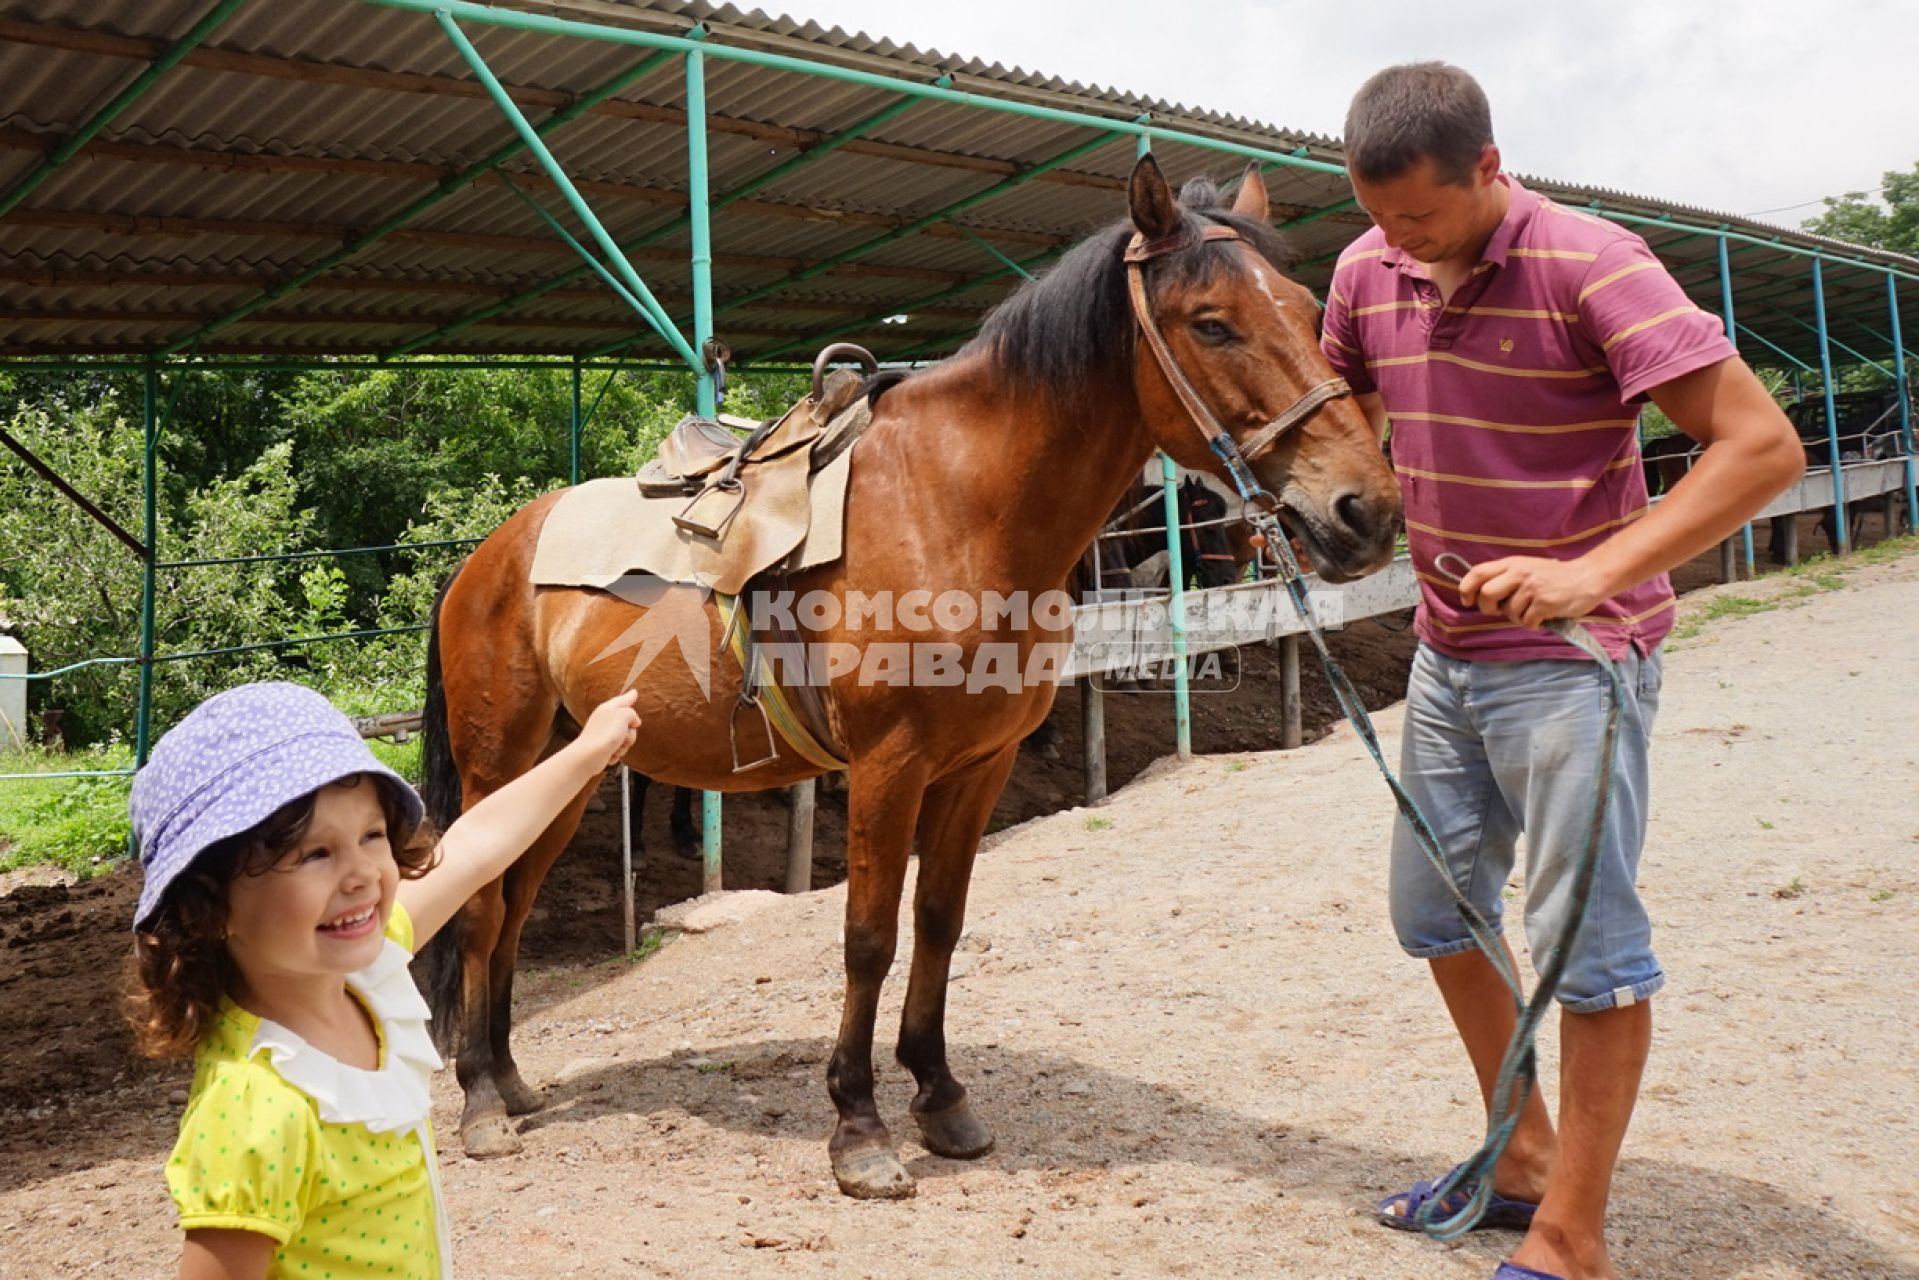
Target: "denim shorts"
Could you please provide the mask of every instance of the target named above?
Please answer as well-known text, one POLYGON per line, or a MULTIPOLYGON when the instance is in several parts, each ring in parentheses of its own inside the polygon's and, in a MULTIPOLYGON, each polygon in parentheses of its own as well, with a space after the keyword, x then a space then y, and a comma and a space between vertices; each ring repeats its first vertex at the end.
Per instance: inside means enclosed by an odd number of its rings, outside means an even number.
MULTIPOLYGON (((1611 686, 1595 663, 1583 660, 1472 662, 1448 658, 1422 643, 1415 656, 1407 696, 1400 778, 1436 833, 1454 882, 1496 930, 1500 927, 1504 894, 1522 834, 1526 842, 1524 926, 1537 968, 1564 927, 1578 858, 1589 836, 1611 686)), ((1611 799, 1604 821, 1592 896, 1561 981, 1558 997, 1571 1012, 1597 1012, 1647 999, 1666 981, 1651 949, 1651 926, 1634 884, 1648 822, 1648 745, 1662 683, 1662 654, 1630 652, 1617 664, 1628 701, 1620 714, 1611 799)), ((1390 916, 1402 947, 1415 958, 1436 958, 1475 947, 1451 894, 1401 818, 1395 825, 1390 871, 1390 916)))

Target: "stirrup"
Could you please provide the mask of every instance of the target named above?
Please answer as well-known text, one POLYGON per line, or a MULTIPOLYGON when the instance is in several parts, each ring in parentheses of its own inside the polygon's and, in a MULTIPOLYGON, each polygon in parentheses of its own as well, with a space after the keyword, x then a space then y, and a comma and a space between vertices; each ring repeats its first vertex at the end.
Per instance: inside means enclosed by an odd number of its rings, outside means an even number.
POLYGON ((716 482, 695 495, 672 520, 677 527, 687 532, 715 541, 721 541, 726 531, 742 507, 745 499, 745 486, 739 479, 730 477, 716 482), (695 509, 715 495, 722 495, 717 501, 723 501, 729 494, 732 500, 715 522, 707 523, 693 515, 695 509))
POLYGON ((778 748, 770 718, 759 696, 742 694, 729 725, 729 740, 734 774, 744 773, 774 762, 778 757, 778 748), (765 755, 746 764, 741 765, 738 749, 738 732, 737 725, 739 712, 747 707, 759 712, 767 749, 765 755))

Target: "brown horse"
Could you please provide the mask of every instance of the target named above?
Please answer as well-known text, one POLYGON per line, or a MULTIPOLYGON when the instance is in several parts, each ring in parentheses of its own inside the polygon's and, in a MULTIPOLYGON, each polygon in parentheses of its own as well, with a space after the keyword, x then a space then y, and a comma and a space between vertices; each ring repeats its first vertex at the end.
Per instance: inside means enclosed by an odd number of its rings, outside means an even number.
MULTIPOLYGON (((1316 306, 1308 291, 1282 274, 1264 188, 1251 169, 1230 209, 1209 183, 1196 183, 1177 201, 1150 156, 1136 166, 1129 184, 1130 218, 1087 240, 1001 306, 962 353, 887 390, 853 455, 842 559, 791 578, 795 591, 903 596, 918 589, 1035 598, 1059 588, 1156 445, 1188 467, 1224 472, 1136 328, 1123 253, 1136 229, 1158 252, 1144 269, 1145 297, 1178 366, 1228 434, 1245 441, 1332 375, 1316 344, 1316 306)), ((975 851, 1023 738, 1046 717, 1056 686, 1043 682, 985 689, 865 682, 844 676, 822 691, 831 738, 849 767, 844 1011, 826 1081, 839 1118, 828 1149, 841 1190, 856 1197, 903 1197, 915 1189, 875 1105, 872 1045, 881 984, 894 958, 908 854, 919 852, 913 955, 896 1055, 919 1085, 910 1109, 931 1152, 960 1159, 984 1155, 994 1141, 948 1067, 943 1023, 950 958, 961 931, 975 851)), ((536 539, 557 495, 545 496, 517 513, 470 554, 438 604, 429 653, 428 793, 442 822, 532 766, 558 732, 634 681, 625 656, 600 661, 648 610, 604 592, 528 585, 536 539)), ((502 879, 469 901, 428 967, 437 1023, 450 1038, 466 1099, 461 1138, 470 1155, 508 1153, 521 1145, 507 1118, 540 1105, 514 1065, 509 1044, 511 985, 520 930, 543 877, 574 831, 589 794, 583 792, 502 879)), ((1253 464, 1326 580, 1347 580, 1388 563, 1400 514, 1399 494, 1367 420, 1351 399, 1334 399, 1284 435, 1253 464)), ((643 729, 626 763, 660 782, 720 790, 786 785, 821 772, 782 742, 773 763, 736 775, 729 741, 741 675, 731 660, 714 664, 708 697, 684 662, 658 660, 638 680, 643 729)), ((1038 643, 1063 637, 1005 616, 959 629, 906 630, 903 613, 892 625, 801 627, 808 643, 949 643, 969 659, 991 642, 1016 650, 1023 665, 1038 643)), ((704 610, 704 628, 721 654, 722 614, 697 592, 675 606, 704 610)))

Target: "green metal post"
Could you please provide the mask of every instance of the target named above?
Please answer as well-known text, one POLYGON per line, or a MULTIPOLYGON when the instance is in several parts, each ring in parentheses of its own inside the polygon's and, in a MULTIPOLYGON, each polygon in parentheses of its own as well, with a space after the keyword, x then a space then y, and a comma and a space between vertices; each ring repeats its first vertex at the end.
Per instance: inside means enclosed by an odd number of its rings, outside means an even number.
MULTIPOLYGON (((697 411, 706 418, 718 412, 714 375, 704 359, 713 332, 712 271, 706 119, 705 67, 703 53, 696 49, 685 54, 685 83, 689 185, 694 346, 702 354, 697 366, 697 411)), ((702 791, 703 892, 712 893, 723 890, 722 797, 720 791, 702 791)))
POLYGON ((160 78, 210 35, 245 0, 219 0, 190 30, 57 148, 0 199, 0 219, 13 210, 144 93, 160 78))
POLYGON ((1892 331, 1891 343, 1893 348, 1901 418, 1901 428, 1904 453, 1905 499, 1908 525, 1919 531, 1919 484, 1915 472, 1919 467, 1915 462, 1910 390, 1906 370, 1896 278, 1888 271, 1887 279, 1892 331))
POLYGON ((580 462, 582 427, 582 365, 576 360, 571 367, 571 379, 569 447, 569 484, 576 487, 580 481, 580 462))
POLYGON ((144 541, 146 549, 143 565, 143 575, 136 732, 136 767, 144 766, 150 753, 153 667, 155 649, 157 574, 157 457, 158 427, 157 410, 158 368, 149 362, 143 374, 144 486, 144 541))
MULTIPOLYGON (((1174 685, 1176 754, 1182 760, 1192 757, 1191 732, 1190 683, 1187 667, 1188 648, 1185 621, 1184 583, 1185 578, 1180 535, 1179 484, 1176 466, 1169 456, 1162 452, 1158 454, 1161 471, 1167 542, 1169 583, 1168 618, 1174 665, 1174 685)), ((1136 158, 1144 158, 1151 151, 1151 133, 1143 131, 1137 141, 1136 158)), ((1149 118, 1142 115, 1139 122, 1144 123, 1149 118)))
MULTIPOLYGON (((1717 251, 1721 292, 1723 321, 1727 338, 1737 349, 1737 334, 1727 242, 1722 234, 1717 240, 1717 251)), ((1756 560, 1752 525, 1749 521, 1742 526, 1742 547, 1747 576, 1752 577, 1756 575, 1756 560)))
MULTIPOLYGON (((445 7, 434 13, 440 26, 525 143, 529 152, 538 160, 607 259, 610 266, 627 288, 660 316, 667 314, 581 195, 571 179, 445 7)), ((702 361, 682 335, 669 327, 664 336, 689 367, 698 372, 702 361)))
POLYGON ((1828 438, 1834 499, 1835 546, 1839 555, 1850 552, 1850 539, 1844 491, 1844 479, 1838 439, 1836 405, 1826 311, 1822 259, 1816 255, 1812 259, 1812 273, 1828 438))

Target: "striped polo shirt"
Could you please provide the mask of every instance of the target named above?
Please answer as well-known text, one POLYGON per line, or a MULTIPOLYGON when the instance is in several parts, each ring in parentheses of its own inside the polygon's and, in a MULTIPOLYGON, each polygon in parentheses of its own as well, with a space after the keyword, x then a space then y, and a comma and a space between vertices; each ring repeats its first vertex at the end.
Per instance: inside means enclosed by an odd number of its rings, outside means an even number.
MULTIPOLYGON (((1416 633, 1441 653, 1471 661, 1580 657, 1579 651, 1559 638, 1462 605, 1454 580, 1462 566, 1518 554, 1573 560, 1649 509, 1637 438, 1637 415, 1649 389, 1736 355, 1718 320, 1691 302, 1638 235, 1606 221, 1562 207, 1501 174, 1510 189, 1509 208, 1476 266, 1445 306, 1422 264, 1387 246, 1379 229, 1370 229, 1342 254, 1327 297, 1322 344, 1332 364, 1357 392, 1378 392, 1391 422, 1393 463, 1402 488, 1410 552, 1421 587, 1416 633)), ((1584 619, 1612 655, 1652 650, 1673 627, 1674 595, 1663 573, 1610 599, 1584 619)))

